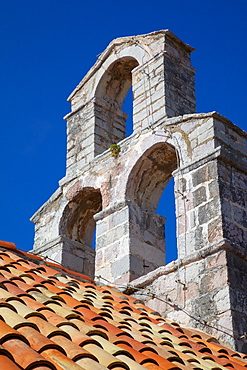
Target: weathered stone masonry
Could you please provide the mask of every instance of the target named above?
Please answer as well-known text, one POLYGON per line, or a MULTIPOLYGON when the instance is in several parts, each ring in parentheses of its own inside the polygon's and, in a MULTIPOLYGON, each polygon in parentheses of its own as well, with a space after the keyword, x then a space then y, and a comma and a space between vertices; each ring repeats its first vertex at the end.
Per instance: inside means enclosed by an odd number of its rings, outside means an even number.
POLYGON ((207 323, 214 324, 203 328, 238 349, 245 350, 242 343, 232 331, 241 332, 246 331, 247 299, 245 283, 247 231, 246 218, 247 205, 246 178, 247 157, 246 144, 247 134, 216 112, 195 114, 194 71, 190 63, 190 54, 194 49, 166 30, 139 36, 120 38, 112 41, 70 96, 72 111, 67 116, 67 156, 66 175, 59 183, 59 188, 31 219, 35 224, 35 241, 33 251, 90 276, 99 276, 113 283, 130 284, 150 295, 144 295, 147 304, 171 319, 181 323, 202 328, 202 322, 191 318, 184 310, 201 317, 207 323), (178 260, 165 266, 165 253, 164 218, 155 212, 162 192, 173 175, 175 182, 178 260), (126 138, 126 115, 122 110, 122 104, 131 85, 133 93, 133 134, 126 138), (120 151, 117 157, 112 156, 110 144, 119 144, 120 151), (91 247, 95 224, 96 228, 96 253, 91 247), (157 295, 166 299, 159 300, 157 295))

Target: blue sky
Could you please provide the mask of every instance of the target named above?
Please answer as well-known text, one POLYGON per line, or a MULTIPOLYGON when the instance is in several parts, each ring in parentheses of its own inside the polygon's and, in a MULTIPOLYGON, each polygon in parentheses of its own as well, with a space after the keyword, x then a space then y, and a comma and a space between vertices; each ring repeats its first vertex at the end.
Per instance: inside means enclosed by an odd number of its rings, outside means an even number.
MULTIPOLYGON (((192 56, 192 64, 197 69, 196 78, 197 112, 217 111, 247 131, 246 109, 247 63, 247 49, 246 45, 247 31, 247 0, 241 0, 134 0, 117 1, 91 0, 0 0, 0 82, 1 120, 0 153, 1 160, 0 175, 0 240, 15 242, 20 249, 28 250, 32 249, 34 225, 28 219, 50 196, 58 186, 58 182, 65 174, 66 127, 62 117, 70 111, 70 106, 66 99, 96 60, 96 56, 103 51, 111 40, 117 37, 135 35, 168 28, 185 42, 196 48, 192 56)), ((168 225, 168 258, 172 260, 174 253, 174 235, 173 227, 168 225)), ((168 217, 172 212, 172 204, 167 200, 162 202, 162 212, 168 217)))

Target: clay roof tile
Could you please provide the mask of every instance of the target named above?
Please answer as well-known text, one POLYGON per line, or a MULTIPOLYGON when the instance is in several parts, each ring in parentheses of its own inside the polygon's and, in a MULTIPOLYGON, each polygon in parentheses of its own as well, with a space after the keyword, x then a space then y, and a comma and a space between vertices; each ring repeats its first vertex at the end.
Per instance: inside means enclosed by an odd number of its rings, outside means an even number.
POLYGON ((47 361, 40 355, 35 351, 28 346, 27 344, 22 341, 18 339, 11 339, 3 343, 3 347, 7 349, 12 355, 16 363, 21 367, 25 369, 35 369, 33 368, 37 366, 36 365, 49 367, 48 368, 51 370, 56 370, 54 366, 48 361, 47 361))
POLYGON ((14 329, 3 321, 1 319, 0 322, 0 344, 2 344, 6 341, 10 339, 15 338, 19 339, 28 344, 28 340, 16 330, 14 329))
MULTIPOLYGON (((7 356, 1 353, 0 354, 0 362, 2 369, 9 370, 21 370, 21 369, 18 365, 14 363, 14 361, 7 356)), ((47 370, 47 369, 48 368, 44 369, 47 370)))
POLYGON ((0 241, 0 247, 3 247, 10 250, 16 250, 16 245, 13 243, 4 241, 0 241))
POLYGON ((76 364, 65 355, 56 349, 50 348, 46 349, 42 352, 42 357, 44 357, 48 362, 53 364, 55 370, 81 370, 81 368, 80 366, 76 364))
POLYGON ((19 327, 26 326, 31 326, 35 328, 37 328, 36 325, 30 322, 14 311, 14 308, 13 305, 11 310, 11 305, 7 306, 1 306, 0 304, 0 318, 1 318, 10 326, 15 329, 18 329, 19 327))
POLYGON ((61 336, 57 335, 52 338, 53 342, 60 346, 60 344, 65 351, 67 356, 74 361, 80 358, 85 357, 93 359, 96 361, 98 360, 90 353, 83 348, 69 340, 63 336, 61 336))
POLYGON ((86 281, 84 277, 55 264, 48 264, 44 261, 33 259, 30 254, 17 254, 16 251, 1 247, 0 252, 0 361, 1 365, 6 363, 6 370, 16 370, 24 368, 28 370, 92 370, 120 369, 133 370, 148 369, 152 370, 165 369, 221 369, 225 368, 241 370, 247 367, 247 361, 244 356, 219 344, 210 336, 197 330, 182 328, 177 324, 161 317, 158 313, 147 307, 141 301, 120 292, 112 287, 95 285, 93 281, 86 281), (25 359, 19 358, 21 353, 26 353, 25 359))
POLYGON ((31 347, 31 348, 40 353, 44 350, 48 348, 53 348, 58 349, 61 353, 66 354, 64 349, 58 342, 57 344, 53 341, 52 341, 33 328, 25 326, 18 329, 18 333, 19 332, 24 336, 28 338, 29 338, 29 343, 31 347))
POLYGON ((122 365, 124 366, 124 361, 119 360, 114 356, 106 351, 98 345, 94 343, 86 343, 83 347, 97 358, 98 362, 102 364, 104 366, 108 368, 114 368, 112 367, 118 365, 122 365))
POLYGON ((33 323, 37 326, 39 331, 45 336, 48 338, 52 338, 55 335, 62 335, 68 338, 69 339, 71 339, 68 333, 53 325, 42 319, 38 317, 33 316, 31 317, 27 320, 33 323))

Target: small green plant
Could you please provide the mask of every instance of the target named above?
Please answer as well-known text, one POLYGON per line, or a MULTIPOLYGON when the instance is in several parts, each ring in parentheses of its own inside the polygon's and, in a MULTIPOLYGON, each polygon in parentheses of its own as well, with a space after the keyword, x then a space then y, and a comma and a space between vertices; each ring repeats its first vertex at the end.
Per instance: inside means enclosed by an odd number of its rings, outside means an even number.
POLYGON ((111 152, 111 155, 115 158, 117 157, 120 151, 120 145, 116 144, 111 144, 109 148, 111 152))

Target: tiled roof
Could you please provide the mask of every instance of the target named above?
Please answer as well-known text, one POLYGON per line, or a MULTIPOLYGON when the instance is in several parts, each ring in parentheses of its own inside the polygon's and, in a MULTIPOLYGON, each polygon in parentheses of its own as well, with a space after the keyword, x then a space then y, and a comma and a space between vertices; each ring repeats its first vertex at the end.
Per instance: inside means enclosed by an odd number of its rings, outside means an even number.
POLYGON ((0 369, 7 370, 82 370, 125 369, 135 370, 148 369, 152 370, 169 369, 245 369, 247 365, 247 356, 233 351, 219 344, 211 337, 193 329, 186 329, 173 322, 165 319, 133 297, 124 294, 109 286, 98 286, 89 278, 83 275, 74 273, 58 265, 45 262, 41 258, 15 249, 15 244, 0 242, 0 369))

